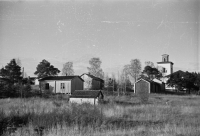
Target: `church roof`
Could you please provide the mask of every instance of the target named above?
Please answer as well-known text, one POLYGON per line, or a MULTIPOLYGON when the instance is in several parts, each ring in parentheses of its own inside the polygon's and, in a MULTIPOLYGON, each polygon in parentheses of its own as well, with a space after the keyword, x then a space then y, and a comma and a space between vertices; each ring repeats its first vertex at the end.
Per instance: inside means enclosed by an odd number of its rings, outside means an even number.
POLYGON ((164 64, 171 63, 173 65, 175 63, 168 61, 166 62, 157 62, 157 64, 164 64))

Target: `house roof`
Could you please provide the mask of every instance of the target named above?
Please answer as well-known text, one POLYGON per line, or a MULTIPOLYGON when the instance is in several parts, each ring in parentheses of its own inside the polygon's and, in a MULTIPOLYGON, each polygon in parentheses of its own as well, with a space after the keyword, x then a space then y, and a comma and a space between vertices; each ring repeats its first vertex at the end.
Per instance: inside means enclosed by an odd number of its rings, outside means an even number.
POLYGON ((75 91, 74 91, 70 97, 71 98, 95 98, 99 97, 100 93, 102 95, 104 94, 99 90, 86 90, 88 91, 82 90, 77 90, 75 91))
POLYGON ((71 80, 76 77, 80 78, 84 83, 84 80, 79 76, 47 76, 49 77, 45 77, 38 80, 40 81, 49 80, 71 80))
POLYGON ((139 78, 135 83, 139 82, 139 81, 143 80, 150 83, 153 81, 143 78, 139 78))
POLYGON ((80 76, 86 75, 94 79, 99 81, 104 82, 104 80, 100 78, 94 76, 86 73, 85 73, 80 76))
POLYGON ((156 82, 155 82, 152 80, 147 79, 143 78, 139 78, 135 83, 135 84, 140 81, 143 80, 151 84, 151 83, 154 84, 160 84, 156 82))

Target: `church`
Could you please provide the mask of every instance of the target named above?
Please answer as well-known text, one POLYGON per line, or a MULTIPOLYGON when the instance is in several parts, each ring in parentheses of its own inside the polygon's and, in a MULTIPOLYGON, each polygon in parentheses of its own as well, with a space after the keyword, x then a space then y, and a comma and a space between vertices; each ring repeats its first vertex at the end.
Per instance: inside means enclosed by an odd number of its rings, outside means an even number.
MULTIPOLYGON (((168 79, 170 78, 166 77, 167 76, 173 73, 173 65, 174 63, 170 61, 169 60, 169 55, 167 54, 163 54, 162 57, 162 61, 161 62, 157 62, 157 66, 163 69, 161 70, 162 72, 162 76, 164 77, 161 78, 162 82, 164 82, 166 84, 168 79)), ((172 90, 175 88, 170 87, 166 85, 165 84, 165 89, 172 90)))

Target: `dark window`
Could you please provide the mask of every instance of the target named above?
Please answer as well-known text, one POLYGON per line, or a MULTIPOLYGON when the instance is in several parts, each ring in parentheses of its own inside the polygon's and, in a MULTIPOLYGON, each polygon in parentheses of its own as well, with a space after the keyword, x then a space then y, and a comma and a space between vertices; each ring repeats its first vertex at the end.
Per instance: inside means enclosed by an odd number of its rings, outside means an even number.
POLYGON ((49 83, 46 83, 45 85, 45 89, 49 89, 49 83))
POLYGON ((61 89, 65 89, 65 84, 63 83, 61 83, 61 89))
POLYGON ((166 71, 165 67, 164 69, 163 67, 163 73, 167 72, 166 71))

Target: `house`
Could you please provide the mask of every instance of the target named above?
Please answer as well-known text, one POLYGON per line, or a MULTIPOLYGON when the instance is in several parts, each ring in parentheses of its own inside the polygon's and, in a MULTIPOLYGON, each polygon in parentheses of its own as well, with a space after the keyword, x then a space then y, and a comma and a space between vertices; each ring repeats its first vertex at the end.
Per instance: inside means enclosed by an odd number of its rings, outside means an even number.
POLYGON ((76 90, 83 90, 83 84, 84 80, 79 76, 48 76, 50 77, 45 77, 39 80, 40 84, 40 89, 42 92, 45 91, 50 91, 52 93, 56 93, 71 94, 76 90))
POLYGON ((134 85, 134 92, 135 94, 144 93, 158 93, 162 92, 161 87, 159 84, 151 80, 146 79, 142 78, 141 78, 137 80, 134 85))
POLYGON ((103 80, 100 78, 94 76, 90 74, 85 73, 80 76, 84 81, 84 90, 102 90, 104 86, 104 80, 103 80))
POLYGON ((70 102, 73 103, 79 103, 77 104, 85 103, 89 103, 93 105, 95 105, 99 103, 99 102, 103 100, 104 96, 102 92, 103 91, 97 90, 76 90, 70 97, 70 102))
POLYGON ((160 80, 156 78, 155 77, 152 81, 160 85, 161 91, 164 92, 165 90, 165 83, 160 80))

